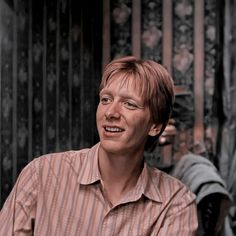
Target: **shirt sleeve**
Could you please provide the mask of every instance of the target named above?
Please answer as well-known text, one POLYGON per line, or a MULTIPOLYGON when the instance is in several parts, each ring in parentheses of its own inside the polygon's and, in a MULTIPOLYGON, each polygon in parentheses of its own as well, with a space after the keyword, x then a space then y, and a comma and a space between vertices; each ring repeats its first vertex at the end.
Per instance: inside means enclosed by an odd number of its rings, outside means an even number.
POLYGON ((198 226, 197 211, 195 200, 195 195, 191 192, 185 187, 184 187, 180 189, 180 190, 174 197, 172 202, 170 204, 169 209, 163 224, 158 234, 158 236, 180 236, 178 235, 185 236, 193 236, 197 233, 196 232, 198 226))
POLYGON ((15 185, 7 199, 0 213, 0 235, 8 236, 17 235, 21 236, 28 235, 33 235, 35 215, 36 210, 37 188, 38 183, 37 178, 37 173, 35 167, 35 161, 33 161, 25 167, 20 174, 15 185))

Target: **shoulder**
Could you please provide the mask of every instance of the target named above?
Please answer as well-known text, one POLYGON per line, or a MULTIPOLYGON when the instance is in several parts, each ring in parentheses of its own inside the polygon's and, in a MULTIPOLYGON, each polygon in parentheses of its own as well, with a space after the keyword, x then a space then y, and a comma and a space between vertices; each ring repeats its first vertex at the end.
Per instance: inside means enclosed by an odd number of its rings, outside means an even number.
POLYGON ((44 178, 44 176, 48 176, 53 174, 54 176, 69 173, 67 172, 77 173, 81 167, 88 154, 90 149, 86 148, 87 149, 82 149, 77 151, 71 150, 73 151, 68 151, 55 153, 51 153, 40 156, 34 159, 26 165, 23 169, 21 173, 21 176, 30 175, 37 177, 35 178, 40 177, 44 178))
POLYGON ((195 196, 186 185, 179 180, 172 176, 156 168, 152 167, 148 167, 152 182, 157 188, 163 200, 168 202, 171 201, 185 201, 189 203, 194 202, 196 197, 195 196))
POLYGON ((36 158, 31 162, 35 162, 35 164, 54 163, 66 162, 69 163, 77 161, 82 161, 86 156, 90 149, 88 148, 84 149, 78 150, 77 151, 73 150, 63 152, 53 153, 46 154, 36 158))
POLYGON ((44 165, 44 167, 48 165, 51 167, 49 168, 59 166, 62 164, 69 165, 67 166, 72 166, 75 168, 80 166, 83 162, 87 156, 87 153, 88 155, 90 149, 88 148, 84 149, 78 150, 77 151, 73 150, 63 152, 46 154, 39 157, 34 160, 35 164, 40 166, 43 165, 44 165))
POLYGON ((158 234, 159 235, 172 235, 172 231, 176 235, 195 235, 194 233, 196 230, 198 225, 197 214, 196 201, 195 195, 191 192, 187 186, 177 179, 157 169, 151 167, 149 169, 153 185, 156 186, 157 192, 159 193, 161 201, 159 212, 161 212, 162 218, 163 219, 162 226, 158 234))
POLYGON ((17 179, 16 185, 17 189, 21 188, 36 189, 38 193, 41 192, 52 192, 57 189, 67 184, 69 180, 73 183, 76 183, 79 175, 82 169, 84 164, 88 158, 90 149, 83 149, 76 151, 69 151, 54 153, 46 154, 38 157, 32 160, 28 165, 24 167, 17 179))

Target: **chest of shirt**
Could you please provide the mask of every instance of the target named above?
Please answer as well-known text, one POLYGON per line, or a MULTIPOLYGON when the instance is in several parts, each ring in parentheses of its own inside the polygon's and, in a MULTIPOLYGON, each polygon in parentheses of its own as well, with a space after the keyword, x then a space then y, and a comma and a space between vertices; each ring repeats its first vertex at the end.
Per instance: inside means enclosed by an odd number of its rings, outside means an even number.
MULTIPOLYGON (((162 208, 162 204, 153 201, 143 196, 138 201, 122 203, 110 209, 109 202, 105 199, 100 187, 100 183, 96 183, 88 186, 84 186, 77 183, 73 186, 71 186, 72 180, 67 184, 63 184, 57 185, 48 183, 51 187, 48 192, 48 196, 43 196, 38 203, 36 214, 37 221, 35 223, 35 235, 110 235, 156 235, 162 224, 164 216, 164 212, 162 208), (64 192, 63 196, 59 193, 64 192)), ((48 191, 43 191, 41 192, 44 193, 48 191)))

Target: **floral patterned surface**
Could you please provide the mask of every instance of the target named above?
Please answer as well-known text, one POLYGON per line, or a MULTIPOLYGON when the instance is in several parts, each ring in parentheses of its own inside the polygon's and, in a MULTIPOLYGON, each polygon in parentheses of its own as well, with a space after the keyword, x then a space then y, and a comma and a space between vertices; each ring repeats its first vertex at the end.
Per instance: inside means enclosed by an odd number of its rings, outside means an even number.
POLYGON ((1 113, 0 124, 0 162, 1 166, 0 177, 0 203, 3 203, 22 168, 33 158, 45 153, 87 147, 97 142, 97 134, 95 124, 95 114, 97 99, 97 89, 101 74, 101 49, 102 41, 101 37, 102 23, 102 7, 101 0, 96 2, 94 8, 87 12, 90 8, 89 1, 85 2, 70 0, 61 1, 55 0, 41 2, 28 0, 20 1, 16 0, 11 6, 8 1, 3 0, 0 9, 0 18, 2 43, 0 50, 0 64, 1 68, 0 87, 0 109, 1 113))
POLYGON ((173 29, 173 75, 176 85, 184 85, 190 88, 192 87, 193 79, 193 10, 194 12, 193 5, 193 0, 179 0, 175 1, 174 0, 173 9, 174 12, 173 29))
POLYGON ((178 0, 173 2, 173 58, 172 62, 173 68, 173 77, 175 85, 184 87, 186 91, 181 94, 181 93, 176 96, 175 107, 174 106, 173 118, 175 119, 177 127, 179 132, 175 140, 175 148, 178 152, 178 147, 183 146, 191 151, 193 147, 193 137, 194 115, 194 107, 193 84, 193 61, 194 57, 193 52, 193 18, 194 4, 193 0, 178 0))
POLYGON ((111 14, 111 58, 115 58, 132 54, 131 49, 131 19, 132 1, 130 0, 114 0, 116 1, 111 1, 111 10, 110 8, 111 14))
MULTIPOLYGON (((12 186, 18 173, 29 160, 44 153, 89 146, 97 141, 97 136, 94 111, 97 103, 97 89, 101 73, 101 41, 102 0, 93 2, 93 9, 90 1, 62 0, 45 1, 45 6, 39 1, 26 0, 22 1, 16 0, 13 5, 8 5, 5 0, 1 9, 1 25, 2 41, 0 53, 1 67, 0 91, 1 98, 0 103, 1 119, 0 117, 1 147, 0 155, 1 169, 0 175, 1 187, 0 196, 1 202, 6 197, 12 186)), ((187 93, 180 94, 177 98, 173 115, 181 132, 179 140, 186 140, 191 147, 194 116, 193 98, 193 71, 194 67, 193 54, 193 22, 194 0, 177 0, 172 2, 173 6, 173 42, 172 49, 173 53, 172 64, 173 77, 176 85, 182 86, 187 89, 187 93)), ((205 96, 204 103, 205 115, 204 120, 207 151, 211 153, 215 144, 211 142, 215 137, 213 106, 213 98, 215 91, 216 45, 217 36, 215 0, 206 0, 205 5, 205 96)), ((141 0, 141 33, 140 37, 141 45, 141 57, 153 59, 158 62, 162 61, 162 13, 163 0, 141 0)), ((132 54, 131 32, 132 26, 132 0, 116 0, 110 1, 111 45, 111 58, 132 54)))
POLYGON ((205 84, 204 89, 205 87, 204 95, 205 93, 204 106, 204 112, 205 134, 205 143, 208 154, 210 159, 213 159, 216 154, 217 127, 217 123, 214 117, 214 110, 213 106, 215 106, 214 102, 215 90, 215 80, 217 53, 217 41, 216 37, 217 31, 217 17, 216 0, 209 0, 205 2, 205 42, 205 74, 204 72, 205 80, 205 84))
POLYGON ((142 18, 141 23, 142 21, 142 33, 141 37, 142 53, 142 58, 147 58, 152 59, 158 62, 161 62, 162 40, 162 1, 158 0, 143 0, 142 3, 142 15, 141 13, 142 18))
POLYGON ((13 107, 14 105, 12 84, 13 78, 12 72, 13 70, 12 62, 13 58, 13 54, 12 51, 14 46, 13 39, 13 30, 11 26, 14 20, 13 15, 8 5, 2 4, 1 9, 1 38, 2 42, 1 51, 1 86, 0 84, 1 92, 1 115, 0 133, 1 149, 1 156, 0 160, 1 164, 0 188, 0 197, 5 198, 7 194, 10 190, 12 185, 13 177, 13 132, 12 134, 13 126, 13 107))

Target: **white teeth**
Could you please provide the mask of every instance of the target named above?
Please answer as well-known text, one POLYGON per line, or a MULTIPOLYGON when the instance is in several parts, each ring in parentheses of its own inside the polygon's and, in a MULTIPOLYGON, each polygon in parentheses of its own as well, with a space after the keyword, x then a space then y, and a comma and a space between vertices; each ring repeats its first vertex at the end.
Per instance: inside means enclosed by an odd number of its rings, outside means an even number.
POLYGON ((111 132, 121 132, 122 130, 120 128, 114 127, 105 127, 105 130, 111 132))

